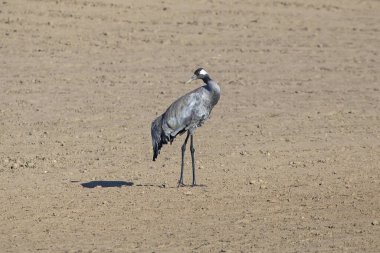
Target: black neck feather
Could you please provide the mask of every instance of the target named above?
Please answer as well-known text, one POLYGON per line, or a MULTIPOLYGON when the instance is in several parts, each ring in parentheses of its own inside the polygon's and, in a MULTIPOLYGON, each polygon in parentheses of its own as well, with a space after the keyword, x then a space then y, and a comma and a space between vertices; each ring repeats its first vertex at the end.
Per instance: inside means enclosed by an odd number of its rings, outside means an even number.
POLYGON ((202 79, 204 82, 205 83, 207 84, 211 79, 209 76, 210 75, 205 75, 202 79))

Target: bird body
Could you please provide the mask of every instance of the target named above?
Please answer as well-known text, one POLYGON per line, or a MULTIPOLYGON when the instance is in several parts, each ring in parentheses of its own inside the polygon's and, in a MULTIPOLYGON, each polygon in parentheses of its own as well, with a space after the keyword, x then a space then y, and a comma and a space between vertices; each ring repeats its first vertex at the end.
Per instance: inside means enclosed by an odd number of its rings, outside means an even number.
POLYGON ((153 161, 155 161, 163 145, 173 141, 178 134, 182 134, 188 131, 188 135, 184 143, 185 145, 190 134, 191 138, 196 128, 199 127, 208 119, 213 108, 218 103, 220 96, 220 88, 216 82, 212 80, 204 69, 201 68, 196 70, 192 78, 188 82, 197 79, 202 79, 205 83, 204 85, 184 95, 172 103, 163 114, 156 118, 152 123, 151 129, 153 150, 153 161))

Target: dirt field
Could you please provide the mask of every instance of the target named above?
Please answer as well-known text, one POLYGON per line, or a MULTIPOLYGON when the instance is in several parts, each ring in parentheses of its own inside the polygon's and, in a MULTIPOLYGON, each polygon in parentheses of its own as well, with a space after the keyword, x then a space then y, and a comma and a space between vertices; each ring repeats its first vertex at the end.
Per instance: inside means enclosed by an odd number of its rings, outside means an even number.
MULTIPOLYGON (((315 1, 193 1, 189 1, 59 0, 2 0, 0 7, 0 252, 298 252, 380 252, 380 2, 375 0, 315 1), (196 132, 197 182, 204 186, 176 188, 180 170, 180 150, 184 137, 177 138, 171 146, 165 146, 156 162, 152 162, 150 123, 176 98, 200 85, 200 81, 187 85, 183 84, 200 65, 221 85, 222 96, 209 121, 196 132)), ((185 183, 191 183, 191 158, 188 150, 185 167, 185 183)))

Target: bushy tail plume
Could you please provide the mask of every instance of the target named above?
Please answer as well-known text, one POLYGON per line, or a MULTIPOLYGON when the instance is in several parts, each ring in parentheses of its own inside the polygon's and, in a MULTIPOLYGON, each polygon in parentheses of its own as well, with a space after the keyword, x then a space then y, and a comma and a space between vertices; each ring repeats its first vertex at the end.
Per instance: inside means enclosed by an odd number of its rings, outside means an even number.
POLYGON ((158 155, 159 154, 163 144, 167 144, 169 142, 168 141, 164 133, 163 134, 162 123, 162 115, 161 115, 152 122, 151 129, 152 142, 153 150, 153 161, 155 161, 158 155))

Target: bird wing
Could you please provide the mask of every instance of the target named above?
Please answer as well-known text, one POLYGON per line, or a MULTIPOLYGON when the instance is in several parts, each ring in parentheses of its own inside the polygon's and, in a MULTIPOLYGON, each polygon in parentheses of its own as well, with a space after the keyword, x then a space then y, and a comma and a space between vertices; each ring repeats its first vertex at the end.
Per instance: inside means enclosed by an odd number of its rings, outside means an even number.
POLYGON ((202 104, 205 100, 206 91, 204 87, 201 87, 191 92, 186 94, 178 99, 169 106, 164 115, 164 120, 163 129, 165 133, 170 134, 173 138, 179 133, 183 132, 191 127, 195 127, 204 116, 201 115, 206 113, 201 110, 202 104))

